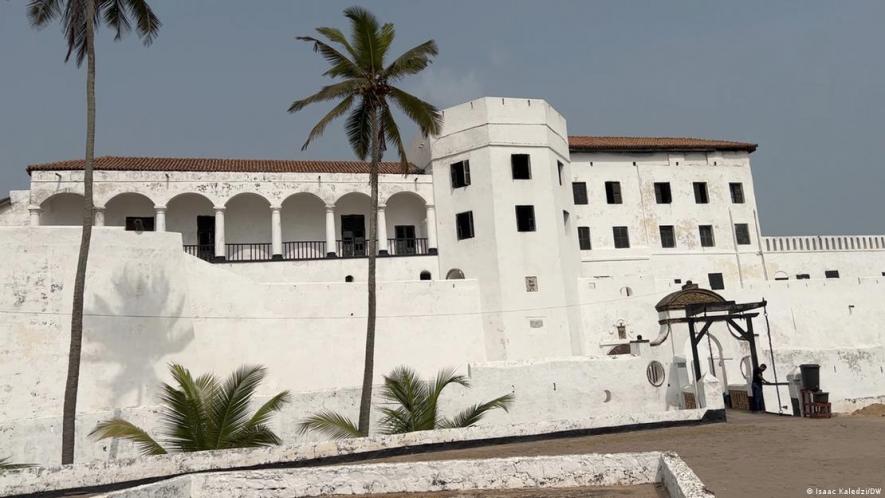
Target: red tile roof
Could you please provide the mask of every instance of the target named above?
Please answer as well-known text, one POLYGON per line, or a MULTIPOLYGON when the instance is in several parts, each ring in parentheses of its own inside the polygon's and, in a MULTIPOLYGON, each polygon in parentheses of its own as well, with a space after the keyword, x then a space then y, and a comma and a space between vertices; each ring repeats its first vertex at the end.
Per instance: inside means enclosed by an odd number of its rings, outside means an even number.
MULTIPOLYGON (((129 157, 102 156, 95 159, 95 170, 195 172, 233 172, 306 173, 369 173, 369 163, 358 161, 278 160, 235 159, 191 158, 129 157)), ((30 165, 27 169, 28 173, 36 171, 82 170, 85 162, 81 159, 30 165)), ((402 165, 397 162, 382 162, 378 171, 383 174, 402 174, 402 165)), ((410 174, 423 174, 423 172, 410 165, 410 174)))
POLYGON ((755 152, 757 144, 731 141, 690 138, 655 137, 623 137, 601 136, 569 136, 569 149, 573 152, 616 151, 620 152, 641 151, 711 151, 715 150, 724 151, 738 151, 755 152))

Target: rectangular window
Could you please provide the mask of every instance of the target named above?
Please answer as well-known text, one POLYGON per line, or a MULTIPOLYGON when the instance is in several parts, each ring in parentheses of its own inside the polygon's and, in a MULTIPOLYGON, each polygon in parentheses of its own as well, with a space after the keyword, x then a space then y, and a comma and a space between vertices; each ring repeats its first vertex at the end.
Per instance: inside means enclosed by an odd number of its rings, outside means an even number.
POLYGON ((520 232, 532 232, 536 230, 535 222, 534 207, 531 205, 517 205, 515 208, 517 224, 517 230, 520 232))
POLYGON ((670 183, 668 182, 656 182, 654 184, 656 203, 659 204, 672 204, 672 197, 670 183))
POLYGON ((453 188, 460 188, 465 187, 471 184, 470 177, 469 161, 465 160, 450 165, 451 183, 453 188))
POLYGON ((530 159, 528 154, 512 154, 511 157, 512 175, 513 179, 524 180, 531 179, 530 159))
POLYGON ((722 290, 725 288, 724 285, 723 277, 722 273, 709 273, 708 277, 710 289, 715 290, 722 290))
POLYGON ((715 247, 715 240, 714 233, 712 225, 700 225, 699 230, 701 245, 703 247, 715 247))
POLYGON ((825 273, 825 277, 828 278, 840 278, 839 271, 837 270, 826 270, 825 273))
POLYGON ((663 225, 659 226, 661 243, 662 248, 672 248, 676 247, 675 238, 675 233, 674 226, 670 225, 663 225))
POLYGON ((624 226, 617 226, 613 228, 614 248, 629 248, 630 246, 628 227, 624 226))
POLYGON ((810 275, 808 274, 797 274, 795 278, 799 280, 804 279, 810 279, 810 275))
POLYGON ((592 248, 590 232, 590 227, 582 226, 578 228, 578 232, 579 246, 581 250, 591 250, 592 248))
POLYGON ((734 225, 736 240, 738 245, 750 245, 751 243, 749 229, 748 224, 742 223, 740 224, 736 224, 734 225))
POLYGON ((608 204, 622 204, 621 187, 619 182, 609 181, 611 182, 605 182, 606 198, 608 204))
POLYGON ((731 183, 729 184, 732 202, 736 204, 743 204, 745 201, 743 188, 742 183, 731 183))
POLYGON ((474 225, 472 211, 469 211, 456 214, 456 222, 457 236, 458 240, 468 239, 474 237, 474 225))
POLYGON ((709 199, 707 186, 707 182, 694 182, 693 185, 695 200, 697 204, 705 204, 709 203, 709 199))
POLYGON ((558 178, 559 183, 560 187, 563 183, 562 180, 562 176, 563 168, 564 166, 562 162, 558 161, 557 160, 558 178))
POLYGON ((585 182, 572 182, 573 190, 574 204, 576 205, 584 205, 588 204, 587 187, 585 182))
POLYGON ((125 217, 125 231, 155 231, 155 217, 125 217))

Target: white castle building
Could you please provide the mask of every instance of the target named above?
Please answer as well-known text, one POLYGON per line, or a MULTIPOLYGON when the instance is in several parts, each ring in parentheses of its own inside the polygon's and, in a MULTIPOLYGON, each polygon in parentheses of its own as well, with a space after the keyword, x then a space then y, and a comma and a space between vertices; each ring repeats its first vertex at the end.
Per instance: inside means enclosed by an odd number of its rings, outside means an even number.
MULTIPOLYGON (((457 394, 472 399, 514 390, 518 401, 510 414, 495 414, 488 423, 562 419, 584 415, 684 409, 698 393, 689 338, 682 330, 659 342, 657 302, 690 281, 737 302, 766 300, 769 306, 756 327, 760 362, 773 363, 780 382, 801 363, 817 363, 835 410, 849 410, 885 396, 885 236, 762 236, 750 163, 756 144, 707 139, 569 136, 565 118, 542 99, 482 98, 445 110, 441 134, 414 143, 408 175, 395 162, 382 165, 379 212, 370 213, 366 165, 360 162, 99 157, 95 174, 96 226, 87 282, 86 330, 80 406, 84 434, 96 420, 122 409, 135 419, 150 420, 158 381, 165 379, 165 363, 178 361, 197 371, 225 372, 242 363, 261 363, 271 371, 266 393, 286 388, 299 393, 280 431, 294 437, 293 420, 321 406, 353 412, 364 346, 367 218, 379 217, 379 311, 376 371, 378 377, 404 363, 427 375, 448 366, 470 373, 475 389, 457 394)), ((0 202, 0 370, 0 445, 24 461, 53 460, 57 446, 82 198, 82 159, 28 166, 32 186, 0 202)), ((746 390, 749 350, 723 324, 713 326, 701 345, 698 369, 727 391, 746 390)), ((790 411, 787 388, 766 390, 768 411, 790 411)), ((114 458, 118 449, 84 441, 78 448, 84 458, 114 458)))

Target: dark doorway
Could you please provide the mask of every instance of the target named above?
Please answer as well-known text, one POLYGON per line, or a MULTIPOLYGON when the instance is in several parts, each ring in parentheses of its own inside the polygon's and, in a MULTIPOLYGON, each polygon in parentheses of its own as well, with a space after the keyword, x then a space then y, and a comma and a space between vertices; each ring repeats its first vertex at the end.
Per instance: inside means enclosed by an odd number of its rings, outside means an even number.
POLYGON ((197 247, 198 257, 205 260, 210 260, 214 255, 215 231, 215 216, 197 216, 197 247))
POLYGON ((415 226, 411 225, 395 225, 395 236, 394 255, 412 255, 417 254, 417 243, 415 230, 415 226))
POLYGON ((345 257, 362 256, 366 256, 365 237, 365 221, 363 215, 341 215, 341 226, 342 240, 341 255, 345 257))
POLYGON ((132 231, 140 232, 144 231, 155 231, 155 221, 154 217, 125 217, 125 231, 132 231))

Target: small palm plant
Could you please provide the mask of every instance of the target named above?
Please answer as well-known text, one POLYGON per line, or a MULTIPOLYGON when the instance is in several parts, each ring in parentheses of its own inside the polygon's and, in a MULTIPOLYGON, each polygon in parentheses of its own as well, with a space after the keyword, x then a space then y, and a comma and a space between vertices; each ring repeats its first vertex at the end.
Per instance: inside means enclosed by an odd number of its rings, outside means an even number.
MULTIPOLYGON (((385 376, 380 395, 387 405, 381 408, 380 433, 385 434, 399 434, 417 431, 452 428, 463 428, 473 426, 480 421, 487 412, 496 409, 508 410, 515 398, 511 393, 486 402, 468 407, 451 419, 440 417, 438 410, 438 400, 444 389, 451 384, 456 384, 470 388, 469 380, 464 376, 455 374, 453 370, 441 370, 433 381, 421 380, 414 370, 403 366, 393 370, 390 375, 385 376)), ((309 417, 300 424, 301 433, 316 431, 335 439, 361 437, 361 433, 355 423, 343 415, 330 411, 323 411, 309 417)))
POLYGON ((189 452, 222 449, 271 446, 280 444, 280 439, 267 425, 272 415, 280 410, 291 399, 288 390, 277 394, 265 403, 249 418, 248 413, 252 398, 257 387, 265 377, 266 371, 262 366, 242 366, 222 384, 210 373, 194 379, 189 371, 180 365, 172 363, 169 368, 178 388, 163 383, 161 400, 163 405, 164 432, 162 441, 165 447, 152 438, 146 431, 121 418, 116 418, 99 423, 89 435, 98 439, 119 438, 128 440, 136 444, 142 454, 149 455, 165 454, 169 452, 189 452))

